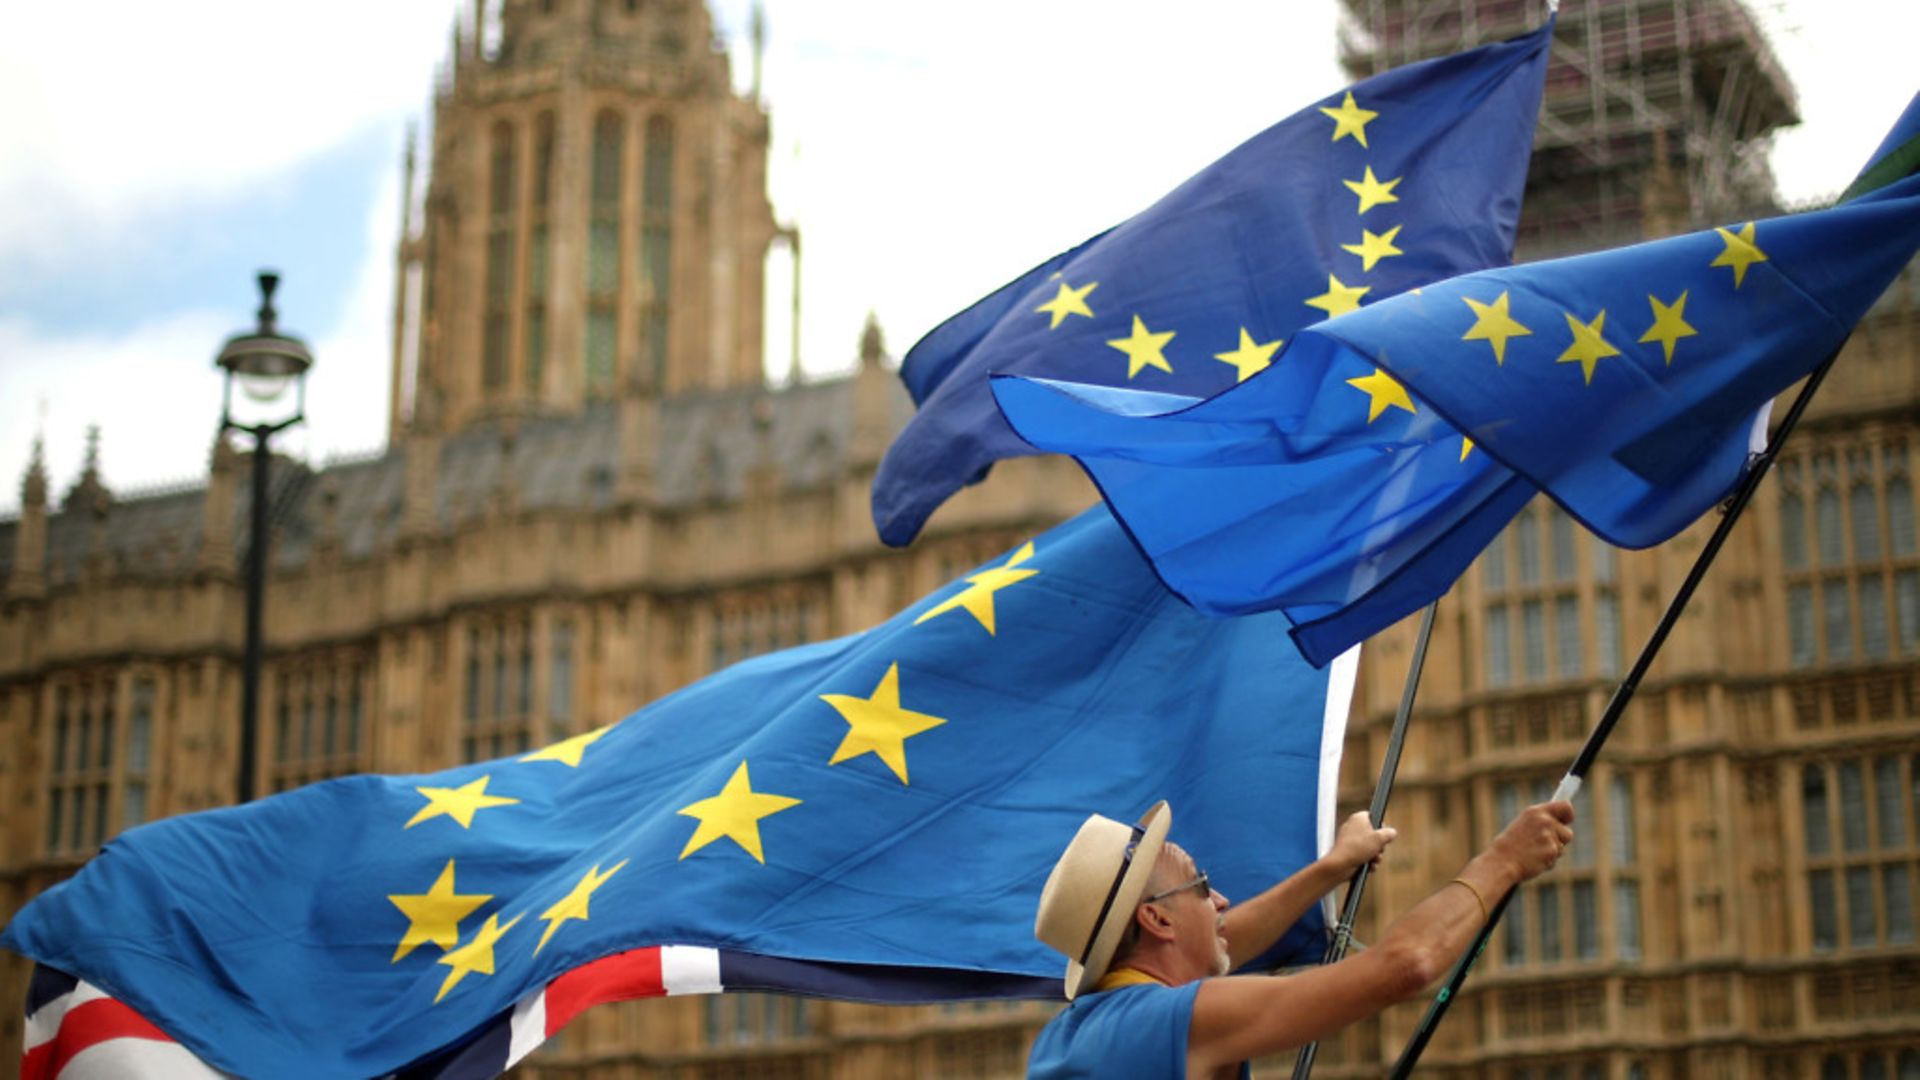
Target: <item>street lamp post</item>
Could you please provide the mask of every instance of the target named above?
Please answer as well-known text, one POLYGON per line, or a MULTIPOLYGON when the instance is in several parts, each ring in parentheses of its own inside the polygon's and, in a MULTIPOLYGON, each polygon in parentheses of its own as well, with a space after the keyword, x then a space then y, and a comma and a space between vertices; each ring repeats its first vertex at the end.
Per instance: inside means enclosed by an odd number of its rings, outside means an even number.
POLYGON ((262 298, 256 329, 228 338, 215 362, 225 372, 221 432, 237 431, 253 436, 251 519, 246 589, 246 627, 236 803, 250 802, 256 795, 255 763, 259 725, 259 697, 263 644, 263 609, 269 541, 268 509, 270 456, 268 445, 272 436, 304 420, 305 376, 314 359, 304 342, 277 332, 273 295, 279 281, 277 273, 264 270, 257 275, 262 298), (244 395, 261 406, 270 406, 283 397, 290 384, 296 389, 293 414, 282 419, 245 423, 234 420, 232 393, 236 378, 244 395))

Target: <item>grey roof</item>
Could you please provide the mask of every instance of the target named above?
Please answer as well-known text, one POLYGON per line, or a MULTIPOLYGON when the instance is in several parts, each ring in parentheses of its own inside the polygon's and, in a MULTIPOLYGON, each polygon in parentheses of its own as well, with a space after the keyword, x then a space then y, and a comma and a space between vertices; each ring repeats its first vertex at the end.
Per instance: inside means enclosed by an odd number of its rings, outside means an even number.
MULTIPOLYGON (((654 505, 670 510, 740 500, 755 469, 767 468, 781 490, 813 490, 829 484, 845 470, 852 420, 854 379, 845 378, 777 390, 758 389, 679 395, 659 403, 652 480, 654 505)), ((483 517, 498 500, 519 512, 610 506, 620 493, 619 406, 600 402, 575 415, 483 421, 442 439, 434 514, 437 526, 446 530, 483 517)), ((365 558, 394 543, 404 525, 408 443, 403 442, 376 456, 313 468, 276 457, 272 477, 273 556, 276 569, 297 569, 330 541, 348 559, 365 558)), ((103 517, 84 507, 49 509, 46 583, 57 586, 77 580, 101 538, 113 573, 167 579, 191 572, 199 556, 206 489, 198 486, 105 500, 103 517)), ((235 553, 245 555, 251 500, 245 459, 237 469, 232 520, 226 524, 235 553)), ((0 521, 0 584, 11 572, 18 521, 0 521)), ((897 381, 889 379, 889 427, 896 431, 913 410, 897 381)))

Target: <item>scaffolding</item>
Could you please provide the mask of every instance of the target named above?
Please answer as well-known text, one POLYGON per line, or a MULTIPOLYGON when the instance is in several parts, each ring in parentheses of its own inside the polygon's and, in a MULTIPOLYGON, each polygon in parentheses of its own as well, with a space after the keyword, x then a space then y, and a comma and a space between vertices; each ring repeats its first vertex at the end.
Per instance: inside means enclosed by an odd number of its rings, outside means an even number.
MULTIPOLYGON (((1793 89, 1751 11, 1739 0, 1562 0, 1520 228, 1519 249, 1524 257, 1538 257, 1623 243, 1717 222, 1775 212, 1777 202, 1767 158, 1773 130, 1799 122, 1793 89)), ((1545 0, 1341 0, 1340 61, 1353 77, 1523 34, 1546 17, 1545 0)))

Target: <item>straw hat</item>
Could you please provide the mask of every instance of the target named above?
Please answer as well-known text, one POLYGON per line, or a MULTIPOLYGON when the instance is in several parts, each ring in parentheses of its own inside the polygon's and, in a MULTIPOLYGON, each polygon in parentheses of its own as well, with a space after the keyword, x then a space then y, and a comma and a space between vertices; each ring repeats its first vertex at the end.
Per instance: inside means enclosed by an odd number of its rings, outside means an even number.
POLYGON ((1039 940, 1068 957, 1064 991, 1069 1000, 1084 992, 1106 973, 1116 948, 1143 894, 1170 827, 1172 815, 1165 801, 1159 801, 1133 826, 1097 814, 1089 817, 1054 866, 1043 889, 1034 930, 1039 940))

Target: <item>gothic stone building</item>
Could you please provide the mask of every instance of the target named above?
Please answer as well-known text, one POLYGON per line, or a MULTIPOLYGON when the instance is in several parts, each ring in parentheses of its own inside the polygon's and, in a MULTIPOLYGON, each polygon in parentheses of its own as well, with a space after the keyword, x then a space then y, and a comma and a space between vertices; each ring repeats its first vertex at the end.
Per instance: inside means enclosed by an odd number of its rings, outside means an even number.
MULTIPOLYGON (((355 771, 428 771, 585 731, 743 656, 860 629, 1091 501, 1075 467, 1053 458, 1012 462, 944 508, 910 551, 880 549, 866 513, 870 475, 909 406, 871 329, 852 377, 773 390, 761 379, 763 266, 770 244, 798 238, 775 222, 764 190, 768 121, 757 92, 738 95, 698 0, 500 0, 495 45, 460 40, 437 90, 428 177, 398 249, 390 447, 377 457, 316 467, 276 460, 259 774, 273 791, 355 771)), ((1909 273, 1871 314, 1644 687, 1583 795, 1581 843, 1561 868, 1526 891, 1425 1060, 1428 1074, 1535 1080, 1920 1076, 1920 965, 1914 880, 1920 866, 1920 546, 1911 476, 1920 435, 1920 283, 1909 273)), ((92 466, 56 500, 36 458, 0 544, 0 915, 77 869, 102 841, 134 823, 230 802, 236 769, 247 507, 240 455, 216 439, 205 485, 117 498, 92 466)), ((1441 881, 1516 808, 1552 786, 1701 542, 1705 524, 1654 552, 1617 553, 1590 540, 1544 500, 1521 517, 1444 601, 1391 817, 1404 831, 1369 901, 1361 938, 1441 881)), ((1753 164, 1767 129, 1792 119, 1792 95, 1737 3, 1567 1, 1524 236, 1536 253, 1737 218, 1771 190, 1753 164)), ((589 1079, 1015 1077, 1051 1003, 904 1009, 754 995, 637 1002, 590 1011, 521 1068, 528 1075, 589 1079)), ((1513 30, 1538 14, 1516 0, 1349 0, 1342 56, 1357 73, 1513 30)), ((1367 799, 1412 641, 1409 624, 1376 638, 1364 663, 1341 788, 1351 806, 1367 799)), ((1418 1011, 1406 1006, 1326 1044, 1319 1073, 1370 1077, 1396 1055, 1418 1011)), ((19 1015, 0 1008, 0 1057, 18 1054, 19 1015)), ((5 957, 0 992, 18 994, 27 968, 5 957)))

